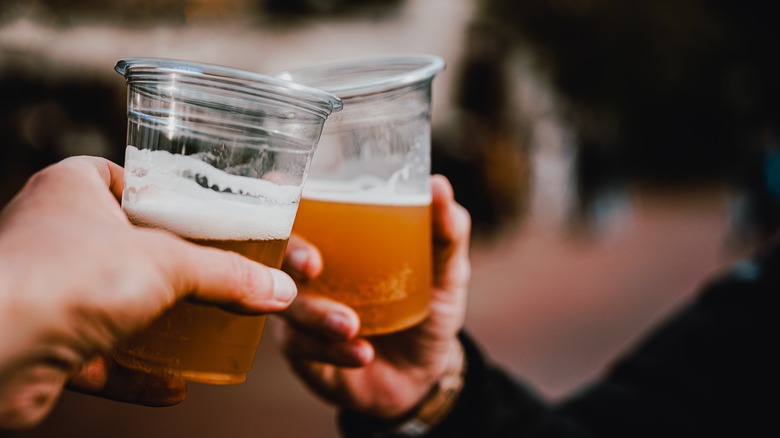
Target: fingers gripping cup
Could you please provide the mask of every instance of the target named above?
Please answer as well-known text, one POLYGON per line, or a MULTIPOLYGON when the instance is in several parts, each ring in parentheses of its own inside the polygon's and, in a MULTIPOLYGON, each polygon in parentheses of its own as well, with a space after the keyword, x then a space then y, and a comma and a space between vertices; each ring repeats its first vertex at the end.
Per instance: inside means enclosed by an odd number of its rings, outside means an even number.
MULTIPOLYGON (((128 87, 128 123, 124 189, 121 207, 135 225, 164 229, 196 243, 236 252, 271 267, 280 267, 297 209, 303 184, 324 123, 330 114, 341 109, 341 100, 326 92, 257 74, 218 66, 163 59, 136 58, 118 61, 115 69, 125 77, 128 87)), ((243 382, 252 365, 265 323, 265 316, 233 314, 219 308, 185 300, 177 304, 138 335, 128 340, 115 351, 114 357, 122 365, 143 371, 207 383, 228 384, 243 382)))
POLYGON ((317 246, 324 255, 324 272, 315 280, 299 286, 300 293, 314 293, 326 295, 351 306, 361 317, 361 336, 378 335, 406 329, 422 321, 429 313, 432 268, 430 206, 431 83, 435 75, 444 68, 443 59, 434 56, 420 55, 362 60, 284 72, 279 77, 319 88, 339 96, 344 102, 344 111, 333 115, 326 125, 305 186, 294 230, 317 246))

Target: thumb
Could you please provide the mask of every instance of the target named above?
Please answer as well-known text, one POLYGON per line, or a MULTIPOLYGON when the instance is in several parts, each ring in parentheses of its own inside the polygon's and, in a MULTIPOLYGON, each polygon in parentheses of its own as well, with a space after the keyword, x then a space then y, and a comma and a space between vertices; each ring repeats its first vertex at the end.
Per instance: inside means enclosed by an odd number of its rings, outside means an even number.
POLYGON ((168 251, 160 251, 161 263, 167 266, 170 282, 173 286, 174 300, 187 296, 203 302, 219 305, 233 311, 245 313, 258 313, 277 312, 287 307, 297 295, 295 282, 285 273, 253 261, 237 253, 198 245, 170 236, 168 251))

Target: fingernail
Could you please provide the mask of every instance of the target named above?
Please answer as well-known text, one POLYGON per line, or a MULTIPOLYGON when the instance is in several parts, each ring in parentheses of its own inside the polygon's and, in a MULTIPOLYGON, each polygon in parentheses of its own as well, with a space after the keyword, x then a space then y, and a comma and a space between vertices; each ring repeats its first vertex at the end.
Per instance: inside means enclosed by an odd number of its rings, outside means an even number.
POLYGON ((297 293, 297 289, 295 284, 289 276, 281 271, 273 269, 271 271, 273 278, 273 293, 274 299, 280 302, 287 303, 294 299, 297 293))
POLYGON ((363 366, 373 361, 374 357, 374 351, 368 345, 364 344, 353 344, 350 349, 356 366, 363 366))
POLYGON ((309 252, 304 249, 299 249, 291 252, 288 257, 288 266, 298 273, 303 273, 308 262, 309 258, 309 252))
POLYGON ((350 317, 340 312, 330 312, 325 320, 325 325, 328 330, 340 335, 347 337, 351 334, 353 324, 350 317))

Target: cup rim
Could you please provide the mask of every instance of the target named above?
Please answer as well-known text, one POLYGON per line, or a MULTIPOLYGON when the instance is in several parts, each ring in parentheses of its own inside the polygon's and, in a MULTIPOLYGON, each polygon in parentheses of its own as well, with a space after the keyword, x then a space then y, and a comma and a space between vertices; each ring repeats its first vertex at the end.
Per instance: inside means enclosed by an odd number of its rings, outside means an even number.
POLYGON ((346 99, 389 91, 430 80, 439 72, 445 68, 446 64, 442 57, 428 54, 412 54, 410 55, 396 55, 348 60, 283 71, 275 75, 285 80, 317 88, 333 94, 341 98, 346 99))
POLYGON ((244 87, 249 91, 258 91, 270 94, 281 100, 294 104, 312 107, 327 116, 332 113, 343 110, 343 103, 341 98, 327 91, 300 83, 287 81, 274 76, 262 74, 246 70, 221 65, 170 58, 144 57, 131 57, 118 60, 113 69, 125 78, 128 83, 132 82, 138 77, 147 76, 156 72, 163 73, 177 73, 195 79, 203 79, 205 83, 212 82, 226 83, 238 87, 244 87))

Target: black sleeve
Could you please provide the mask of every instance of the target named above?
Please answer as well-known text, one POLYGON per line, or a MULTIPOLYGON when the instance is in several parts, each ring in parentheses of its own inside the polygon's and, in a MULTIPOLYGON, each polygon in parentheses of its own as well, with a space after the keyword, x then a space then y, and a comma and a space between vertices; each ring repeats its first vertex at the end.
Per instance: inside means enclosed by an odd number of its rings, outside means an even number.
MULTIPOLYGON (((604 378, 558 405, 548 405, 523 384, 487 362, 474 343, 465 335, 461 335, 468 362, 464 389, 451 414, 426 437, 430 438, 485 437, 523 437, 527 438, 578 437, 677 437, 764 436, 766 431, 775 430, 773 403, 765 401, 777 392, 776 371, 779 363, 773 352, 778 325, 769 296, 780 288, 780 262, 765 261, 763 265, 746 264, 706 288, 697 300, 665 324, 616 364, 604 378)), ((341 413, 340 422, 345 437, 369 437, 375 424, 358 416, 341 413)))
MULTIPOLYGON (((459 337, 464 348, 467 364, 464 387, 453 409, 445 420, 425 437, 440 438, 514 436, 519 431, 515 428, 522 424, 525 429, 532 430, 536 428, 538 423, 543 422, 548 410, 542 402, 527 389, 501 370, 488 364, 474 342, 464 332, 459 337)), ((386 428, 387 424, 349 412, 341 412, 338 419, 342 435, 348 438, 363 438, 375 436, 376 431, 386 428)))

